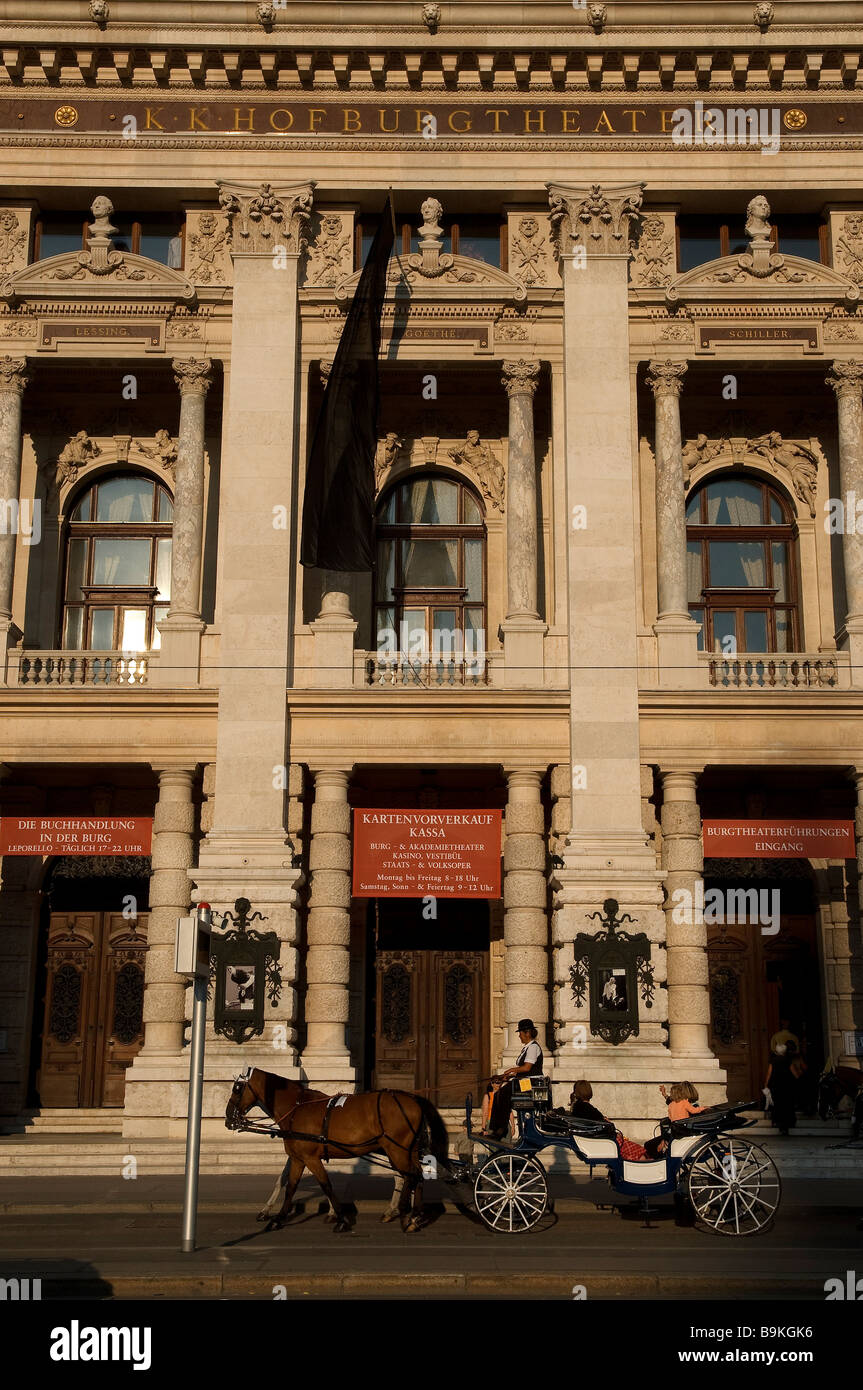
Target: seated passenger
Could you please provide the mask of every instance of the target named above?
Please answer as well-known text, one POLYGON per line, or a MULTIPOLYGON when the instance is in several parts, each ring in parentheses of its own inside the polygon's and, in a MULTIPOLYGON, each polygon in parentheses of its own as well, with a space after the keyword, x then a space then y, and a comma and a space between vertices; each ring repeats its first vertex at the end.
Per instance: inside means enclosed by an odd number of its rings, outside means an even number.
MULTIPOLYGON (((698 1091, 691 1082, 684 1081, 672 1084, 670 1094, 664 1085, 660 1085, 659 1089, 668 1106, 668 1118, 672 1121, 682 1120, 707 1108, 695 1104, 698 1100, 698 1091)), ((647 1141, 646 1150, 649 1158, 656 1158, 665 1152, 666 1146, 665 1140, 658 1136, 647 1141)))
MULTIPOLYGON (((578 1118, 599 1122, 608 1122, 607 1118, 590 1103, 593 1095, 591 1084, 583 1079, 575 1082, 570 1098, 571 1104, 570 1114, 578 1118)), ((646 1157, 645 1149, 640 1144, 625 1137, 620 1131, 616 1129, 615 1136, 619 1151, 622 1157, 631 1161, 640 1161, 646 1157)))
POLYGON ((573 1116, 583 1119, 592 1120, 598 1122, 602 1122, 606 1119, 597 1108, 590 1104, 593 1094, 591 1085, 587 1080, 581 1079, 575 1082, 570 1097, 570 1112, 573 1116))

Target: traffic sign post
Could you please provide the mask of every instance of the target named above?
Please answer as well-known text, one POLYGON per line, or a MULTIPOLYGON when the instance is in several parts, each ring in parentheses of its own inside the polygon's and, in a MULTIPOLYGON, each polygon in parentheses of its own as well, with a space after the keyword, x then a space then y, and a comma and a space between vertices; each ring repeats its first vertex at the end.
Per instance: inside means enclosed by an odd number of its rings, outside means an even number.
POLYGON ((194 976, 194 997, 190 1047, 190 1063, 182 1234, 181 1250, 187 1254, 195 1250, 203 1086, 207 994, 209 974, 209 948, 212 914, 209 904, 200 903, 193 918, 178 919, 175 965, 177 972, 194 976))

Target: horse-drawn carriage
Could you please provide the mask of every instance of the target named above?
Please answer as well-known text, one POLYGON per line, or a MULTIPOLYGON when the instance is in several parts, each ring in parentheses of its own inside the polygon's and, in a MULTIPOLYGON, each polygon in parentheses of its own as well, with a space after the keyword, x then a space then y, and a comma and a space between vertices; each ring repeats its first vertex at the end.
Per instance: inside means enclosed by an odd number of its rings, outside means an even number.
POLYGON ((448 1137, 439 1112, 422 1096, 391 1090, 332 1097, 271 1073, 250 1068, 236 1079, 226 1109, 226 1126, 233 1130, 268 1134, 283 1141, 288 1161, 257 1220, 280 1226, 291 1217, 293 1195, 305 1168, 316 1177, 331 1204, 337 1232, 350 1230, 350 1222, 330 1183, 324 1164, 333 1159, 362 1158, 395 1174, 395 1191, 382 1220, 405 1219, 408 1232, 422 1229, 423 1155, 431 1154, 445 1180, 462 1189, 470 1183, 477 1216, 493 1232, 520 1233, 535 1227, 550 1208, 547 1175, 537 1155, 548 1147, 567 1149, 592 1168, 604 1165, 613 1191, 634 1197, 646 1218, 650 1215, 649 1197, 672 1193, 690 1203, 699 1226, 723 1235, 750 1235, 769 1229, 778 1208, 782 1186, 774 1162, 762 1149, 729 1133, 755 1123, 740 1114, 753 1105, 714 1105, 683 1121, 660 1121, 666 1152, 657 1160, 633 1161, 621 1155, 613 1123, 583 1120, 551 1107, 551 1083, 547 1077, 518 1077, 512 1102, 519 1132, 513 1144, 471 1132, 472 1097, 466 1098, 467 1135, 488 1148, 489 1154, 478 1164, 450 1160, 448 1137), (249 1112, 257 1107, 265 1112, 265 1124, 249 1120, 249 1112))
POLYGON ((522 1233, 537 1225, 550 1207, 546 1172, 536 1155, 548 1147, 568 1150, 592 1168, 605 1166, 612 1191, 635 1198, 643 1215, 650 1216, 649 1198, 670 1193, 689 1202, 699 1227, 728 1236, 752 1235, 769 1229, 779 1205, 782 1185, 774 1162, 762 1148, 729 1133, 755 1124, 741 1115, 756 1103, 733 1106, 721 1103, 681 1121, 659 1121, 665 1150, 657 1160, 631 1160, 622 1156, 614 1124, 582 1119, 551 1107, 551 1082, 545 1077, 523 1077, 512 1101, 518 1136, 511 1144, 471 1130, 472 1099, 466 1097, 467 1135, 490 1150, 479 1164, 463 1164, 457 1176, 472 1183, 475 1210, 485 1225, 495 1232, 522 1233))

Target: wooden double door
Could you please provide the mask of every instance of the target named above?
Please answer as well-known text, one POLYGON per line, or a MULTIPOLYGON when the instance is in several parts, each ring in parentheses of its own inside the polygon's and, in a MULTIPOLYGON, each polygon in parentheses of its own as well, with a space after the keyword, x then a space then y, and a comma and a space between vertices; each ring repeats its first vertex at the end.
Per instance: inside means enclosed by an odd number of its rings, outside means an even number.
POLYGON ((465 1095, 470 1091, 476 1100, 482 1094, 481 1079, 488 1075, 489 1059, 489 949, 382 949, 377 952, 375 963, 375 1058, 373 1087, 422 1091, 440 1108, 463 1105, 465 1095))
POLYGON ((800 1089, 802 1099, 807 1086, 816 1079, 823 1060, 820 978, 814 914, 782 916, 779 933, 765 936, 757 922, 707 926, 712 1049, 728 1075, 728 1099, 733 1102, 760 1098, 769 1060, 771 1036, 779 1030, 781 1017, 788 1018, 806 1054, 807 1068, 806 1082, 800 1089))
POLYGON ((147 947, 147 913, 140 913, 134 920, 112 912, 51 913, 48 933, 42 1047, 37 1086, 41 1106, 52 1108, 122 1107, 126 1072, 143 1041, 144 960, 147 947))

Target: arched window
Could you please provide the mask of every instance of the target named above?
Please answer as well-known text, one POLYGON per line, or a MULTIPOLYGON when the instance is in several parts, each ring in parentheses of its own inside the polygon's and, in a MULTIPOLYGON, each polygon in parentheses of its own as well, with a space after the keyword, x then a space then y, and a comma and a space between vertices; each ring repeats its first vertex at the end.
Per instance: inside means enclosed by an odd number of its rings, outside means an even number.
POLYGON ((398 483, 383 497, 377 512, 377 557, 375 613, 378 651, 399 651, 416 659, 460 659, 463 651, 475 655, 485 650, 485 529, 479 501, 467 485, 441 475, 421 475, 398 483))
POLYGON ((711 478, 691 495, 687 507, 687 567, 689 612, 703 626, 698 646, 707 651, 728 655, 738 652, 783 652, 799 650, 800 631, 797 599, 796 526, 790 504, 766 481, 734 474, 711 478))
POLYGON ((127 473, 100 477, 78 500, 68 520, 65 555, 62 648, 80 650, 141 652, 158 649, 161 637, 154 625, 166 615, 170 596, 173 504, 167 487, 146 475, 127 473))

